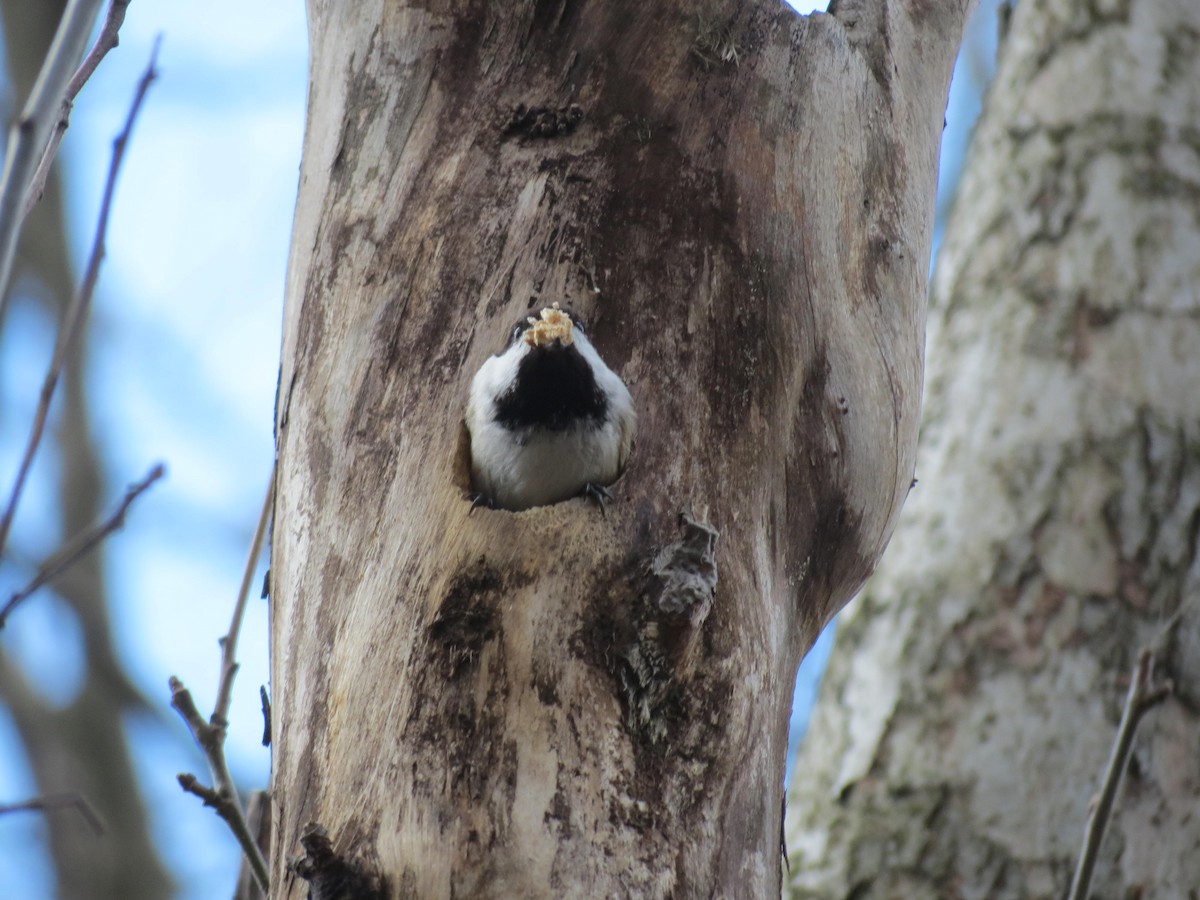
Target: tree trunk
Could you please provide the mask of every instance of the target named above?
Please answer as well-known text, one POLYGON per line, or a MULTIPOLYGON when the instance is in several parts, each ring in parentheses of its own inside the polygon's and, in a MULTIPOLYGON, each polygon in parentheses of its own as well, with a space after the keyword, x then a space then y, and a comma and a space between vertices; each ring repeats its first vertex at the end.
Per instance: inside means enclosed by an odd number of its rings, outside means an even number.
POLYGON ((1099 5, 1040 0, 1018 5, 934 277, 927 401, 915 490, 887 559, 839 628, 838 641, 801 757, 788 810, 794 897, 1062 897, 1069 883, 1089 805, 1111 745, 1134 660, 1143 644, 1159 647, 1159 672, 1175 681, 1176 695, 1144 720, 1094 884, 1097 897, 1195 897, 1200 875, 1196 810, 1200 807, 1200 621, 1197 544, 1200 527, 1200 435, 1196 387, 1200 382, 1200 52, 1200 6, 1191 0, 1099 5))
POLYGON ((692 3, 334 4, 312 0, 309 114, 288 289, 278 417, 280 463, 273 564, 274 896, 303 897, 305 885, 284 866, 308 821, 326 827, 337 853, 385 876, 390 897, 765 896, 778 891, 781 788, 794 669, 820 628, 866 578, 889 536, 912 475, 921 377, 924 304, 938 148, 948 79, 966 11, 952 4, 856 3, 805 20, 775 3, 692 3), (557 300, 582 311, 598 351, 629 384, 639 409, 638 447, 606 517, 582 499, 520 513, 470 509, 463 413, 468 382, 520 314, 557 300))

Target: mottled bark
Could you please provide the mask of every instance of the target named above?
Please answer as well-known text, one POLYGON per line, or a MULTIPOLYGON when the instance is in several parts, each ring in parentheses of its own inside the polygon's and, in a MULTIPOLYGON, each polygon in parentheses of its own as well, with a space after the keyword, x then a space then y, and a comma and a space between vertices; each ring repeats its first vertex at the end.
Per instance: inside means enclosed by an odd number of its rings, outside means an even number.
POLYGON ((834 14, 802 19, 777 3, 593 2, 331 4, 313 0, 309 116, 288 290, 278 418, 280 461, 273 567, 274 896, 303 897, 304 883, 284 869, 307 821, 324 825, 335 851, 385 875, 391 897, 765 896, 778 890, 781 786, 792 684, 799 657, 874 566, 910 486, 920 392, 924 303, 937 158, 946 89, 966 10, 952 4, 842 3, 834 14), (637 450, 606 517, 582 500, 519 513, 469 509, 462 415, 468 381, 519 313, 555 300, 583 311, 596 347, 629 384, 641 413, 637 450))
POLYGON ((928 391, 915 489, 884 563, 845 616, 789 800, 793 897, 1062 897, 1069 883, 1087 812, 1113 739, 1133 662, 1141 645, 1162 639, 1158 675, 1173 678, 1178 694, 1145 718, 1093 886, 1097 897, 1193 897, 1200 882, 1200 716, 1200 620, 1197 539, 1200 532, 1200 293, 1200 6, 1190 0, 1091 4, 1040 0, 1018 3, 934 278, 930 318, 928 391))
MULTIPOLYGON (((154 845, 123 726, 124 715, 149 709, 126 675, 113 645, 101 554, 86 555, 55 583, 55 590, 77 617, 83 640, 84 687, 65 707, 49 703, 12 662, 0 656, 0 699, 13 717, 41 793, 79 792, 105 821, 106 833, 98 838, 76 814, 60 812, 45 814, 59 898, 67 900, 113 897, 147 900, 169 897, 173 886, 154 845)), ((84 340, 60 381, 53 427, 59 470, 59 515, 65 537, 92 525, 103 514, 103 476, 89 419, 86 386, 87 348, 84 340)), ((58 169, 51 171, 43 198, 26 219, 13 274, 37 301, 46 304, 51 320, 60 322, 75 286, 67 255, 64 204, 58 169)), ((29 92, 61 14, 63 3, 47 2, 2 4, 5 45, 15 101, 21 102, 29 92)), ((11 484, 0 484, 6 500, 11 484)))

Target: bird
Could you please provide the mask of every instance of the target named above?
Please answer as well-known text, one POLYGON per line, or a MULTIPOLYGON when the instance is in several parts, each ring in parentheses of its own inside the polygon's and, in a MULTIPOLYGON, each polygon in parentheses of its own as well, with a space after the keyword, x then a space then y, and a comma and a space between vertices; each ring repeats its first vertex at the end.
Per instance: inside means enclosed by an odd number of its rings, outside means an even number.
POLYGON ((579 496, 590 496, 602 508, 612 498, 607 488, 623 474, 635 441, 636 413, 631 394, 621 378, 606 365, 589 340, 582 319, 572 310, 555 303, 519 320, 510 331, 505 349, 486 360, 472 379, 465 418, 470 438, 472 504, 514 511, 557 503, 579 496))

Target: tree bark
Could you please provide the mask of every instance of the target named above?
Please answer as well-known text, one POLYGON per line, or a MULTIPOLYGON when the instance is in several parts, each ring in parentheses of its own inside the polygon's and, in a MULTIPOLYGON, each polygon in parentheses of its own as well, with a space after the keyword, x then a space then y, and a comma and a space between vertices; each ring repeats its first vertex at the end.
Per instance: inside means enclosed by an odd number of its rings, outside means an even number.
POLYGON ((273 558, 273 897, 303 897, 305 884, 285 868, 308 821, 323 825, 343 859, 385 877, 389 897, 764 896, 778 891, 781 787, 794 671, 821 627, 863 582, 886 543, 911 482, 921 381, 925 291, 938 151, 948 79, 967 10, 952 4, 842 3, 832 14, 801 18, 776 3, 592 2, 486 4, 312 3, 309 115, 289 277, 278 415, 279 479, 273 558), (640 412, 638 447, 606 517, 582 500, 516 513, 470 509, 463 413, 468 381, 520 313, 557 300, 582 310, 597 349, 630 386, 640 412))
POLYGON ((1158 649, 1159 675, 1173 679, 1177 693, 1144 720, 1093 885, 1097 897, 1193 897, 1200 880, 1196 811, 1200 803, 1200 622, 1197 541, 1200 524, 1200 447, 1195 386, 1200 383, 1200 141, 1200 6, 1188 0, 1099 4, 1040 0, 1018 3, 938 262, 931 305, 929 378, 918 467, 920 485, 911 497, 886 561, 839 624, 838 641, 800 759, 788 809, 793 897, 1061 897, 1065 893, 1138 650, 1149 643, 1158 649))

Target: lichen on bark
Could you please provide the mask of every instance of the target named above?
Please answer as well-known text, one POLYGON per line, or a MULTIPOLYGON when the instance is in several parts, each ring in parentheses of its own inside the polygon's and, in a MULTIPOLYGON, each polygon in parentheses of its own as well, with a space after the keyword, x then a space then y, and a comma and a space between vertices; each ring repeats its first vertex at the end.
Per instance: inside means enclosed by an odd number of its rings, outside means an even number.
MULTIPOLYGON (((1142 644, 1161 641, 1160 666, 1191 697, 1200 689, 1193 657, 1198 609, 1185 601, 1200 588, 1196 554, 1200 525, 1200 440, 1192 388, 1200 379, 1200 306, 1193 286, 1200 277, 1200 140, 1200 57, 1180 58, 1177 36, 1200 33, 1200 8, 1189 2, 1092 4, 1043 0, 1018 5, 932 281, 926 404, 916 487, 884 563, 845 615, 789 800, 792 896, 1019 897, 1061 896, 1069 882, 1089 803, 1113 739, 1129 670, 1142 644)), ((1194 753, 1200 722, 1190 701, 1169 701, 1146 719, 1102 857, 1096 890, 1099 896, 1185 896, 1200 880, 1191 815, 1200 781, 1194 753)))

